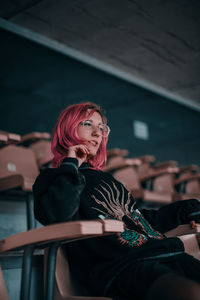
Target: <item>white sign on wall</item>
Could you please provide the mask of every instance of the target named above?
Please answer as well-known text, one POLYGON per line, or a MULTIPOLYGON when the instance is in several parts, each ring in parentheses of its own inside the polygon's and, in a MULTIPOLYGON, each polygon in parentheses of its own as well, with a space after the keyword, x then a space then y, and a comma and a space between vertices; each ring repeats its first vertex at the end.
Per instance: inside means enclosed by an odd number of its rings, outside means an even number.
POLYGON ((140 139, 147 140, 149 139, 149 130, 148 126, 145 122, 134 120, 133 123, 133 132, 135 137, 140 139))

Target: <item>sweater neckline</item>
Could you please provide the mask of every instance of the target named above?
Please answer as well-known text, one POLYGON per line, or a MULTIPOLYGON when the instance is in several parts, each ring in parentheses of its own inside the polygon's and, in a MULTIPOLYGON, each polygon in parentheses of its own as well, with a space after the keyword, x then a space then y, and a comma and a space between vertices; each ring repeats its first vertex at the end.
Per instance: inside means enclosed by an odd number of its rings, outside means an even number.
POLYGON ((91 165, 89 163, 86 162, 82 163, 82 165, 78 168, 81 169, 86 169, 91 168, 91 165))

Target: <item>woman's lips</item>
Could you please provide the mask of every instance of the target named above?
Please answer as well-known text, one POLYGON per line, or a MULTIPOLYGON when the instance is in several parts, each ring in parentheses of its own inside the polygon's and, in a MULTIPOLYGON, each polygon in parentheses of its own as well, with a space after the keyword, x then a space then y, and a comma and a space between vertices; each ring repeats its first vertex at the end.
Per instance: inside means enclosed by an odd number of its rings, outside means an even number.
POLYGON ((99 146, 98 145, 98 142, 94 140, 90 140, 92 141, 88 141, 89 144, 95 147, 99 146))

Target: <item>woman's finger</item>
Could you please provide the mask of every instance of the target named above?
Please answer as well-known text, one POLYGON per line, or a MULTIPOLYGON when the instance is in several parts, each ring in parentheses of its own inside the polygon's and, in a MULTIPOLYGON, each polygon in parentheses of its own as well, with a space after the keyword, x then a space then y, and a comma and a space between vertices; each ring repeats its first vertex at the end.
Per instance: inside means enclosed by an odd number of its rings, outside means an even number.
POLYGON ((190 221, 191 228, 194 229, 196 228, 196 223, 193 219, 192 221, 190 221))

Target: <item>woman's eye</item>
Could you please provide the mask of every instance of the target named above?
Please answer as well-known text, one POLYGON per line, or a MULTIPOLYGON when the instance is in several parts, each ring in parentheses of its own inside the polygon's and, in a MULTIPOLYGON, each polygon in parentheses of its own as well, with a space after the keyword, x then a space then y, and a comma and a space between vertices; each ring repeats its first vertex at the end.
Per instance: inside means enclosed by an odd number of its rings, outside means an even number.
POLYGON ((91 123, 89 122, 84 122, 84 126, 86 126, 90 127, 91 125, 91 123))
POLYGON ((101 126, 99 126, 99 130, 102 132, 103 131, 103 127, 101 126))

